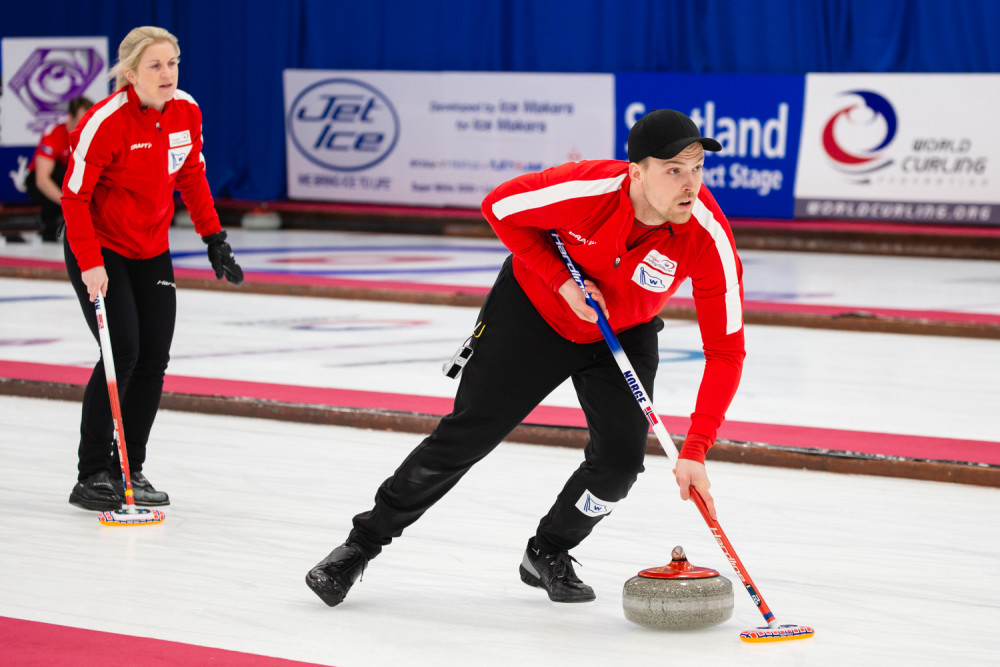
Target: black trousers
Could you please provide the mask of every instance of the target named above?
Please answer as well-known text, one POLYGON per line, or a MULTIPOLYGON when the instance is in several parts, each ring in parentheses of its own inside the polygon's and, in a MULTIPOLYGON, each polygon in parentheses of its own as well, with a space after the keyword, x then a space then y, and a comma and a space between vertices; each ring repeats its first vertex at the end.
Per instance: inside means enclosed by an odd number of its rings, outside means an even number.
MULTIPOLYGON (((32 201, 41 206, 39 230, 44 240, 56 240, 59 226, 59 219, 62 214, 60 202, 54 202, 41 192, 37 185, 35 171, 31 170, 28 174, 25 181, 27 191, 32 201)), ((52 181, 61 186, 67 170, 60 165, 56 164, 51 175, 52 181)))
MULTIPOLYGON (((542 319, 512 275, 509 257, 479 315, 484 328, 462 373, 452 413, 442 419, 432 433, 413 450, 391 477, 378 488, 373 509, 354 517, 350 540, 358 543, 373 556, 443 497, 476 462, 487 456, 548 394, 570 377, 586 417, 590 436, 581 465, 570 477, 547 514, 540 520, 535 537, 537 547, 548 553, 575 548, 604 516, 603 508, 624 498, 642 470, 649 426, 604 341, 580 345, 563 339, 542 319)), ((657 334, 663 327, 662 320, 656 318, 617 335, 644 386, 651 390, 659 360, 657 334)))
MULTIPOLYGON (((123 421, 124 438, 131 471, 141 471, 146 458, 147 441, 158 410, 175 325, 176 309, 176 292, 172 263, 169 251, 148 260, 129 259, 103 248, 102 255, 109 282, 105 303, 123 421)), ((113 422, 102 354, 94 369, 84 393, 80 433, 78 473, 79 481, 106 468, 116 474, 119 469, 117 448, 113 441, 113 422)), ((99 341, 95 309, 81 278, 81 272, 68 244, 64 240, 64 251, 68 274, 94 338, 99 341)))

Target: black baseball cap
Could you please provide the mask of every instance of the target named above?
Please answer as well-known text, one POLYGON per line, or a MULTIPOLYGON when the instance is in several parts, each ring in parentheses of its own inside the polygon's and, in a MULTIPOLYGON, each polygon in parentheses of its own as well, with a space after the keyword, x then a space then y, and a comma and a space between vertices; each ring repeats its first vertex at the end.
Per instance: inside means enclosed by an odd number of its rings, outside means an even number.
POLYGON ((706 151, 721 151, 721 143, 713 139, 702 137, 695 123, 687 115, 675 110, 663 109, 651 111, 643 116, 634 124, 629 133, 627 145, 628 162, 638 162, 650 156, 660 159, 670 159, 694 142, 700 142, 706 151))

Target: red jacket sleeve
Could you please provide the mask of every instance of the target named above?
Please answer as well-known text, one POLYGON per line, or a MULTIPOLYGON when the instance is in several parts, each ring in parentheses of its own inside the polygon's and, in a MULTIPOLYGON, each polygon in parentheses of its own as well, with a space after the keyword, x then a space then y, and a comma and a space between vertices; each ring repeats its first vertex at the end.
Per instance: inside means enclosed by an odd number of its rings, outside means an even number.
POLYGON ((219 232, 222 228, 206 176, 206 166, 202 150, 203 144, 201 116, 197 106, 192 104, 191 109, 197 116, 196 126, 197 130, 192 132, 193 146, 184 164, 179 171, 176 180, 176 187, 189 211, 197 233, 203 237, 219 232))
POLYGON ((76 128, 71 137, 70 145, 74 148, 63 184, 62 208, 66 224, 66 237, 82 272, 103 264, 101 246, 95 230, 90 208, 95 187, 105 167, 110 164, 116 151, 121 148, 120 132, 116 132, 109 122, 82 125, 76 128), (94 134, 82 136, 85 150, 80 149, 82 131, 94 134))
MULTIPOLYGON (((705 242, 691 277, 693 292, 705 358, 705 366, 688 434, 681 452, 680 457, 703 462, 708 448, 713 444, 740 382, 746 352, 742 317, 743 303, 742 265, 737 254, 728 222, 716 205, 699 216, 698 223, 708 233, 704 235, 705 242)), ((715 201, 706 196, 706 202, 711 206, 715 201)))

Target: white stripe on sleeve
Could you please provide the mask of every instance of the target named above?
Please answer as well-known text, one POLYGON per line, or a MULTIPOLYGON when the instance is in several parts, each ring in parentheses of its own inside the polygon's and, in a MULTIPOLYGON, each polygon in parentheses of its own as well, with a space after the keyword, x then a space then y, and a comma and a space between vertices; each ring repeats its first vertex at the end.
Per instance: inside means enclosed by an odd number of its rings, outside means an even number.
POLYGON ((197 102, 191 95, 180 89, 176 89, 173 98, 183 100, 192 104, 198 106, 197 102))
POLYGON ((604 179, 570 181, 527 192, 512 195, 495 202, 492 207, 492 211, 498 219, 502 219, 510 215, 532 209, 539 208, 570 199, 608 194, 619 190, 626 174, 604 179))
POLYGON ((94 114, 81 131, 80 140, 74 152, 73 170, 67 175, 67 183, 70 191, 77 194, 83 183, 87 153, 94 138, 101 124, 116 111, 126 104, 128 100, 127 91, 123 90, 94 114))
POLYGON ((723 269, 726 286, 725 302, 726 316, 726 335, 737 332, 742 327, 743 319, 739 291, 739 281, 735 254, 731 244, 722 226, 703 202, 699 199, 694 203, 693 212, 699 223, 712 237, 723 269))

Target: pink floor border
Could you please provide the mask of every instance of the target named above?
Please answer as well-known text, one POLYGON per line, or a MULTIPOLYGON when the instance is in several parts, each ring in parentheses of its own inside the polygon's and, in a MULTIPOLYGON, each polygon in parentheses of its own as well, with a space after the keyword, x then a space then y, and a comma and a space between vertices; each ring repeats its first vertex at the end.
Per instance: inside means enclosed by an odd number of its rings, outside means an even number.
POLYGON ((282 667, 307 666, 316 664, 176 642, 18 619, 0 616, 0 646, 10 665, 74 665, 78 667, 104 667, 111 665, 175 666, 180 665, 225 665, 245 667, 282 667))

